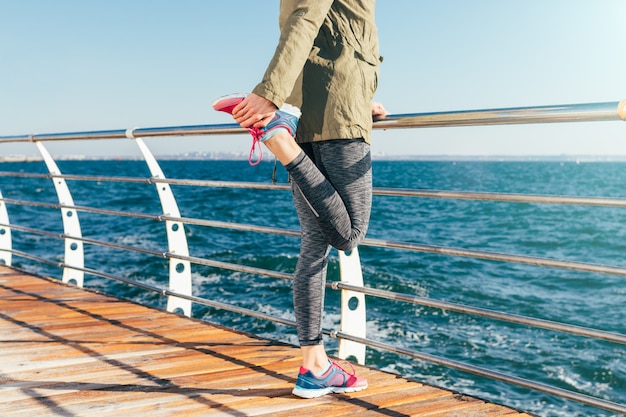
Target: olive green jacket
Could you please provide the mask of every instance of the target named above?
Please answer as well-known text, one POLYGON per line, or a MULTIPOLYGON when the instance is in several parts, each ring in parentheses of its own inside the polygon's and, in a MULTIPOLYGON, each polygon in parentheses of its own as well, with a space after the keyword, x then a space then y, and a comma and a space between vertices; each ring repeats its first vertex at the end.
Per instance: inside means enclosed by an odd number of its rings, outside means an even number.
POLYGON ((372 122, 371 104, 378 82, 378 65, 381 60, 379 53, 377 31, 374 18, 375 0, 281 0, 279 22, 281 33, 277 48, 261 82, 252 91, 280 107, 286 102, 301 106, 302 114, 296 135, 298 142, 308 142, 321 140, 363 138, 369 143, 372 122))

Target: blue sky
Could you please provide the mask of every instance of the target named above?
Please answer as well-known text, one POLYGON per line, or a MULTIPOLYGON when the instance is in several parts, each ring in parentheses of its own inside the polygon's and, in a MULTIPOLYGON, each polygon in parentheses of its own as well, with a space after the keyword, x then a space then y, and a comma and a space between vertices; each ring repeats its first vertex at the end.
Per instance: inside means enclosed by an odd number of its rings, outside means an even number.
MULTIPOLYGON (((0 0, 0 137, 4 135, 221 123, 230 122, 228 118, 211 110, 210 103, 219 95, 250 90, 260 79, 276 45, 278 0, 182 1, 143 0, 0 0)), ((405 113, 556 104, 619 101, 626 98, 626 0, 379 0, 376 9, 383 61, 377 98, 393 113, 405 113)), ((595 122, 541 125, 440 128, 376 131, 372 152, 401 155, 495 155, 626 154, 626 122, 595 122)), ((250 140, 244 136, 213 136, 205 138, 145 139, 156 155, 190 151, 246 151, 250 140)), ((131 141, 50 143, 52 154, 135 155, 136 151, 131 141)), ((1 144, 0 154, 37 154, 33 144, 1 144)))

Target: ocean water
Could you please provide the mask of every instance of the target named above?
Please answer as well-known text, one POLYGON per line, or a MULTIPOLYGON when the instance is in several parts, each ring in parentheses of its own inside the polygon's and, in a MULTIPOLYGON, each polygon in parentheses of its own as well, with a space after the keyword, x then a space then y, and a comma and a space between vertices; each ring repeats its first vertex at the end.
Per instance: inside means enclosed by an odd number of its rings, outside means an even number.
MULTIPOLYGON (((420 306, 368 297, 368 337, 378 340, 626 404, 626 347, 620 344, 599 341, 420 306)), ((375 196, 368 238, 372 238, 612 265, 626 268, 626 209, 614 208, 375 196)), ((366 286, 626 334, 626 277, 363 246, 359 248, 366 286)), ((612 197, 626 198, 626 163, 522 162, 478 162, 374 161, 374 187, 612 197)), ((386 352, 368 348, 366 364, 544 416, 612 416, 610 412, 386 352)), ((289 191, 206 188, 173 185, 182 216, 293 229, 299 228, 289 191)), ((194 226, 186 226, 190 255, 292 273, 297 261, 299 238, 194 226)), ((293 319, 290 282, 193 264, 193 294, 293 319)), ((68 181, 76 205, 160 215, 160 204, 153 184, 68 181)), ((163 224, 155 221, 79 212, 82 232, 85 237, 161 251, 168 248, 163 224)), ((146 255, 85 245, 85 267, 165 287, 167 283, 168 261, 146 255)), ((161 161, 167 178, 270 182, 273 163, 249 167, 246 161, 161 161)), ((194 317, 296 344, 295 329, 202 306, 193 306, 194 317)), ((150 177, 144 162, 137 161, 59 161, 63 174, 150 177)), ((23 179, 0 176, 0 190, 5 198, 58 203, 50 179, 23 179)), ((61 217, 58 210, 9 204, 10 223, 62 233, 61 217)), ((13 248, 59 262, 63 259, 63 243, 57 239, 13 231, 13 248)), ((84 285, 164 309, 166 301, 162 296, 98 277, 86 276, 84 285)), ((325 328, 339 328, 339 293, 327 290, 325 328)), ((60 270, 16 257, 13 265, 60 278, 60 270)), ((43 163, 0 163, 0 171, 47 172, 43 163)), ((338 280, 336 252, 332 252, 328 279, 338 280)), ((287 182, 287 174, 279 166, 277 182, 287 182)), ((336 353, 336 340, 328 340, 327 349, 336 353)))

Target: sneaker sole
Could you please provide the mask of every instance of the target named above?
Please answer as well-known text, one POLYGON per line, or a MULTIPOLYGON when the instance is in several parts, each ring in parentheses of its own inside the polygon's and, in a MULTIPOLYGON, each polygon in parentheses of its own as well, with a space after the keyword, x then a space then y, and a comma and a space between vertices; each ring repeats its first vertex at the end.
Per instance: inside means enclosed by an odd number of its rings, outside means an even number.
POLYGON ((243 100, 247 95, 243 93, 236 93, 217 98, 212 104, 213 109, 217 111, 222 111, 231 114, 233 108, 243 100))
POLYGON ((310 399, 333 393, 338 394, 345 393, 349 393, 361 391, 367 388, 369 386, 365 385, 360 387, 331 387, 316 389, 306 389, 295 387, 291 393, 302 398, 310 399))

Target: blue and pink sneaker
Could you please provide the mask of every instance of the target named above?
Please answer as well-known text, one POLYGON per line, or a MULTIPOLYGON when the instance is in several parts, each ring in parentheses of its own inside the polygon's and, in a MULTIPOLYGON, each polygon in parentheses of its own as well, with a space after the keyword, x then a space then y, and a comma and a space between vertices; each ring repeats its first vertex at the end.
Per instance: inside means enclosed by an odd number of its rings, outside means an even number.
POLYGON ((301 367, 298 376, 295 387, 292 392, 296 396, 309 399, 332 393, 345 393, 361 391, 367 388, 368 384, 366 378, 357 377, 354 373, 354 367, 351 374, 336 363, 331 361, 331 366, 323 375, 317 376, 311 371, 301 367))
MULTIPOLYGON (((264 142, 277 133, 280 129, 284 129, 294 138, 300 113, 299 108, 286 104, 281 109, 277 110, 272 120, 263 128, 247 128, 253 137, 253 141, 248 160, 250 164, 254 166, 261 162, 262 158, 262 149, 259 145, 259 158, 255 161, 253 158, 258 141, 264 142)), ((221 97, 215 100, 211 105, 215 110, 225 112, 232 115, 233 110, 248 94, 238 93, 240 94, 233 94, 221 97)))

